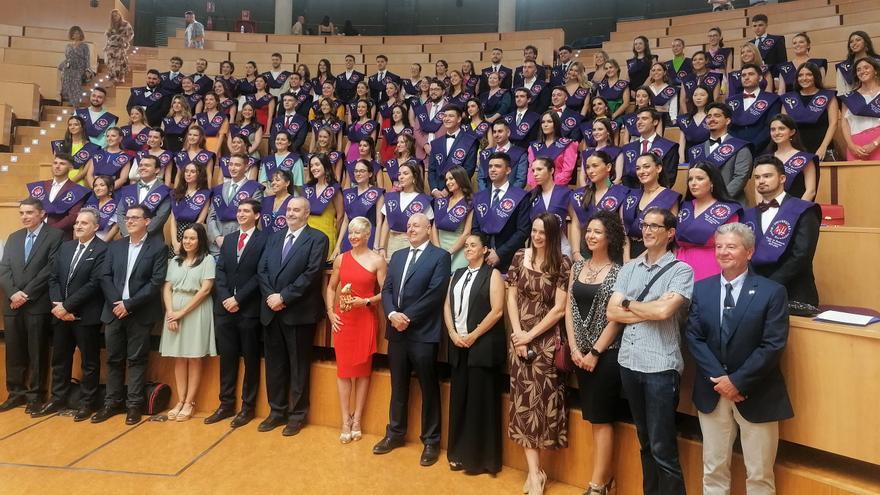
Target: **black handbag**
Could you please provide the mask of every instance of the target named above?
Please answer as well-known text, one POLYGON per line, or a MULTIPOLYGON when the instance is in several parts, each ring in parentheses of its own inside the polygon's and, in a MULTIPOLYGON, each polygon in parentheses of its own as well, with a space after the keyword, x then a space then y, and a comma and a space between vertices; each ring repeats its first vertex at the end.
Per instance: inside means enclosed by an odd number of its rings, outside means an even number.
POLYGON ((149 382, 145 384, 145 414, 150 415, 155 415, 167 409, 171 399, 171 390, 169 386, 163 383, 149 382))

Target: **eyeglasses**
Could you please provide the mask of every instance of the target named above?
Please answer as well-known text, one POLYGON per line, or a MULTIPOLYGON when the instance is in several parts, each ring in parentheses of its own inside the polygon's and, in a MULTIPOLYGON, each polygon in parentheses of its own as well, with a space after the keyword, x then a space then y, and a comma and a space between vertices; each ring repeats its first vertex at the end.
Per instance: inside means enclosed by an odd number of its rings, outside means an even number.
POLYGON ((639 228, 644 231, 655 232, 662 230, 666 230, 666 227, 663 225, 651 223, 642 223, 639 228))
POLYGON ((142 220, 146 217, 140 216, 126 216, 125 219, 126 222, 132 222, 138 220, 142 220))

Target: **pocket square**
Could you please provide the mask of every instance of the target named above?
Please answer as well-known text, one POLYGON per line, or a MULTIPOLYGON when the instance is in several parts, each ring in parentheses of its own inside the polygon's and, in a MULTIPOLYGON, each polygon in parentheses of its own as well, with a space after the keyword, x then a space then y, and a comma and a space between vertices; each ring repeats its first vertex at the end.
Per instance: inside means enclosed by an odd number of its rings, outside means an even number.
POLYGON ((96 258, 93 257, 91 258, 86 258, 85 261, 92 261, 96 258))

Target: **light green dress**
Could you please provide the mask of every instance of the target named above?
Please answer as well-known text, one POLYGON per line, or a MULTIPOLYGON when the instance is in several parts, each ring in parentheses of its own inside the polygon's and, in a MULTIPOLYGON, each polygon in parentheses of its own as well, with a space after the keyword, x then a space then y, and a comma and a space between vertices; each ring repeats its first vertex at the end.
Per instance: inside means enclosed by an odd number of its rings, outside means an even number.
MULTIPOLYGON (((212 298, 208 296, 199 305, 181 319, 178 331, 174 332, 169 330, 166 321, 164 325, 159 349, 161 356, 193 358, 218 355, 216 351, 212 298)), ((178 266, 177 259, 169 260, 166 279, 172 286, 172 311, 184 308, 201 287, 203 279, 215 279, 215 260, 208 254, 199 265, 191 267, 184 264, 178 266)))
MULTIPOLYGON (((464 222, 462 222, 456 231, 447 231, 438 229, 438 235, 441 248, 448 251, 461 235, 464 227, 464 222)), ((462 268, 468 265, 468 261, 464 258, 464 250, 463 248, 452 254, 451 265, 451 270, 453 274, 457 269, 462 268)))

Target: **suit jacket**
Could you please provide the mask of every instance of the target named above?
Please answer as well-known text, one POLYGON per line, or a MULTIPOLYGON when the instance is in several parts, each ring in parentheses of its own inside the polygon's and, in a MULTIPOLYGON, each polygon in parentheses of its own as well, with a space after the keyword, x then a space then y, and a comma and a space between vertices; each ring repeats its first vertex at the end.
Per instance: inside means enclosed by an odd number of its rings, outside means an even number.
MULTIPOLYGON (((819 205, 815 205, 800 216, 786 250, 776 263, 764 265, 753 265, 754 272, 768 278, 786 287, 789 300, 811 304, 815 306, 819 306, 819 298, 813 270, 813 261, 819 238, 821 218, 821 213, 819 205)), ((758 215, 758 232, 764 232, 760 214, 758 215)), ((794 197, 786 194, 783 203, 794 197)))
POLYGON ((400 249, 392 255, 382 290, 382 303, 386 317, 393 312, 404 313, 410 320, 408 328, 402 332, 397 331, 390 323, 386 326, 386 338, 390 341, 409 341, 427 343, 439 343, 443 324, 442 312, 436 310, 442 306, 449 282, 451 270, 451 257, 447 251, 428 243, 409 272, 401 293, 401 281, 410 249, 400 249))
MULTIPOLYGON (((85 202, 86 196, 73 205, 63 214, 47 214, 46 219, 47 224, 61 230, 66 240, 72 239, 73 225, 79 212, 85 202)), ((77 187, 77 184, 69 180, 64 183, 56 197, 56 201, 60 200, 66 192, 77 187)), ((48 203, 48 195, 52 185, 53 180, 46 180, 44 184, 44 188, 47 192, 44 204, 48 203)))
MULTIPOLYGON (((502 317, 490 330, 477 339, 467 351, 467 367, 499 367, 503 365, 506 359, 506 336, 504 320, 502 317)), ((469 333, 473 331, 491 310, 490 295, 490 282, 493 268, 484 263, 477 273, 471 285, 469 296, 467 327, 469 333)), ((453 289, 468 268, 460 268, 453 275, 449 285, 449 300, 453 321, 457 305, 457 295, 453 289)), ((455 367, 459 364, 463 351, 450 342, 447 348, 449 364, 455 367)))
POLYGON ((263 299, 259 290, 258 269, 268 235, 266 232, 256 229, 252 234, 239 258, 237 254, 237 247, 240 230, 235 231, 225 236, 216 264, 214 291, 214 313, 219 315, 228 314, 221 301, 234 296, 239 305, 238 315, 245 317, 255 318, 259 317, 263 299))
MULTIPOLYGON (((216 252, 214 240, 217 236, 225 236, 233 232, 238 232, 239 226, 236 220, 230 221, 222 221, 218 218, 213 201, 211 201, 208 214, 206 220, 206 229, 212 252, 216 252)), ((231 187, 231 182, 227 181, 222 184, 221 194, 223 198, 227 198, 231 187)), ((262 189, 258 189, 248 198, 261 201, 263 197, 262 189)))
POLYGON ((162 319, 164 315, 161 293, 165 281, 168 261, 168 248, 161 237, 148 236, 144 241, 130 274, 127 269, 130 238, 123 238, 110 243, 107 250, 101 282, 101 286, 105 299, 104 309, 100 318, 103 323, 110 323, 116 319, 112 309, 115 302, 122 300, 126 309, 130 313, 125 319, 132 318, 142 324, 152 324, 162 319), (129 298, 123 300, 122 295, 127 277, 129 284, 129 298))
MULTIPOLYGON (((764 42, 758 48, 764 63, 771 67, 771 71, 777 65, 788 61, 785 36, 779 35, 773 35, 767 34, 764 42)), ((747 42, 754 45, 756 38, 752 38, 747 42)), ((772 75, 777 76, 776 71, 772 75)))
POLYGON ((719 274, 696 282, 686 332, 688 346, 698 366, 693 391, 693 399, 696 406, 702 413, 710 413, 715 409, 720 397, 709 378, 726 375, 746 399, 735 405, 746 420, 756 423, 783 420, 794 416, 779 362, 786 343, 789 329, 788 304, 784 286, 749 271, 746 276, 735 307, 732 311, 732 329, 728 340, 721 337, 721 306, 722 289, 719 274))
POLYGON ((104 296, 101 290, 101 284, 107 248, 107 244, 96 236, 81 255, 71 276, 70 269, 73 258, 79 245, 79 241, 73 240, 65 242, 61 245, 55 258, 49 278, 49 297, 51 302, 61 302, 65 310, 73 314, 85 325, 99 325, 101 321, 101 315, 104 304, 104 296))
MULTIPOLYGON (((510 89, 515 89, 523 86, 524 77, 523 74, 523 66, 519 66, 514 69, 513 73, 512 88, 510 89)), ((547 81, 546 67, 540 64, 536 64, 536 77, 537 81, 543 82, 547 81)))
MULTIPOLYGON (((765 112, 761 118, 751 125, 746 125, 738 126, 732 123, 729 129, 729 133, 734 136, 752 143, 755 155, 761 155, 767 148, 770 142, 769 123, 774 116, 781 113, 782 103, 781 98, 775 98, 775 100, 765 112)), ((727 100, 737 98, 741 101, 741 95, 735 95, 727 100)), ((761 92, 766 94, 766 91, 761 92)))
MULTIPOLYGON (((438 136, 432 143, 443 143, 438 145, 442 151, 437 155, 434 154, 432 145, 432 152, 428 158, 428 171, 429 187, 432 192, 434 189, 443 190, 446 188, 445 183, 445 172, 441 172, 448 161, 456 159, 447 155, 445 146, 446 136, 446 132, 442 129, 435 134, 438 136)), ((479 142, 473 134, 460 130, 459 129, 452 147, 453 151, 459 147, 465 147, 467 151, 460 163, 465 170, 469 178, 473 176, 476 167, 479 142)))
POLYGON ((3 302, 3 315, 14 316, 20 312, 27 315, 48 314, 51 309, 48 293, 48 282, 53 262, 62 241, 62 231, 44 224, 34 241, 28 262, 24 258, 24 248, 27 232, 24 228, 12 233, 7 240, 2 259, 0 259, 0 287, 5 295, 3 302), (9 307, 9 297, 21 290, 28 295, 28 301, 15 311, 9 307))
MULTIPOLYGON (((752 151, 748 146, 744 146, 719 169, 723 180, 727 188, 727 191, 731 198, 735 200, 745 207, 747 203, 747 199, 744 191, 747 183, 751 175, 753 159, 752 151)), ((703 149, 702 157, 708 156, 711 144, 708 140, 700 145, 703 149)))
MULTIPOLYGON (((495 267, 502 273, 506 273, 517 250, 523 248, 530 233, 531 226, 530 207, 531 203, 528 196, 521 200, 499 233, 494 235, 489 235, 489 247, 494 249, 500 260, 495 267)), ((479 215, 473 214, 472 233, 477 234, 482 232, 479 221, 479 215)))
MULTIPOLYGON (((161 238, 163 235, 164 227, 171 212, 171 194, 169 193, 160 203, 150 221, 150 223, 147 227, 147 232, 149 236, 156 236, 161 238)), ((128 233, 125 218, 128 209, 123 202, 119 201, 116 212, 118 224, 121 237, 128 237, 128 233)), ((147 197, 164 183, 161 179, 157 179, 144 198, 147 197)))
POLYGON ((258 278, 263 300, 260 315, 262 324, 268 326, 277 315, 285 325, 302 325, 318 323, 325 311, 323 296, 323 270, 328 251, 328 237, 319 230, 306 226, 295 240, 287 257, 283 261, 281 255, 288 230, 284 229, 271 235, 267 240, 260 260, 258 278), (286 307, 278 312, 272 311, 265 302, 266 297, 275 293, 280 293, 286 307))
POLYGON ((368 81, 371 97, 375 102, 380 103, 387 101, 386 87, 385 86, 387 82, 395 82, 399 88, 402 84, 402 79, 397 75, 386 69, 384 78, 382 81, 378 80, 378 72, 368 77, 368 81))

